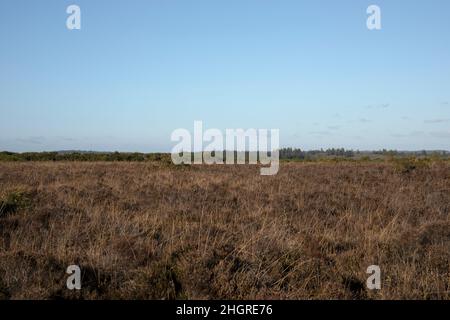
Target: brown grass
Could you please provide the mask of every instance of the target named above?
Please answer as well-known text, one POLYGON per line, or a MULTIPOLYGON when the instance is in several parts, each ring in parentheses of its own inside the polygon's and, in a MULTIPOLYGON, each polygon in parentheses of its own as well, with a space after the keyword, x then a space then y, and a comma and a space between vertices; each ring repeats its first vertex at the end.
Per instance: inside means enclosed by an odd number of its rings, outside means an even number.
POLYGON ((199 299, 279 299, 450 299, 450 164, 435 161, 426 166, 403 171, 388 163, 283 163, 277 176, 261 176, 255 166, 200 166, 176 168, 156 163, 92 163, 59 162, 55 163, 0 163, 0 298, 166 299, 178 298, 199 299), (69 291, 65 286, 67 275, 65 271, 70 264, 79 264, 83 271, 82 291, 69 291), (382 289, 377 291, 366 290, 367 267, 373 264, 380 265, 382 273, 382 289))

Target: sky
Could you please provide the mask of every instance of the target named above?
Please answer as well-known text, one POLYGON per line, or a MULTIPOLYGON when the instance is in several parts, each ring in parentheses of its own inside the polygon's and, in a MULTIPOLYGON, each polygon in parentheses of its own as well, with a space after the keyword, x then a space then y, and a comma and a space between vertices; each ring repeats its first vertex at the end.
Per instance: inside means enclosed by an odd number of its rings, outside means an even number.
POLYGON ((0 150, 18 151, 73 150, 167 152, 177 143, 170 140, 171 133, 177 128, 185 128, 192 132, 195 120, 202 120, 204 129, 249 128, 280 129, 280 146, 310 149, 340 147, 367 150, 389 149, 408 150, 450 150, 450 0, 369 0, 225 0, 48 0, 44 1, 0 0, 0 150), (73 3, 81 8, 81 30, 68 30, 66 8, 73 3), (381 30, 369 30, 366 25, 368 5, 377 4, 381 10, 381 30))

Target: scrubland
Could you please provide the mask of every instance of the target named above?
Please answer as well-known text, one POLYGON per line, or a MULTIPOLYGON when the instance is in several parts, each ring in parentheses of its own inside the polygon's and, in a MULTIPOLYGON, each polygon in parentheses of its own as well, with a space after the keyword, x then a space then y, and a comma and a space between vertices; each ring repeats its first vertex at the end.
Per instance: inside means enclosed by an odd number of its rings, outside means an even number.
POLYGON ((260 176, 258 167, 249 165, 221 166, 172 166, 164 162, 0 162, 0 299, 313 299, 450 299, 450 162, 434 161, 412 166, 385 161, 369 162, 283 162, 276 176, 260 176), (82 289, 70 291, 66 287, 66 268, 73 264, 80 265, 82 272, 82 289), (366 285, 366 268, 371 265, 380 265, 382 290, 367 290, 366 285))

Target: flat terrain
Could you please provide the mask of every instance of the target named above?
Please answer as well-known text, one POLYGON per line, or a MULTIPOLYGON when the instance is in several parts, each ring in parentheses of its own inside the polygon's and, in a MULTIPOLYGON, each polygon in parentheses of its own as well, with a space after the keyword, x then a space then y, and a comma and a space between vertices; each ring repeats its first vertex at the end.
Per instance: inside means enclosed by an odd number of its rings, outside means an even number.
POLYGON ((260 176, 256 166, 208 166, 176 167, 156 162, 0 162, 0 299, 44 298, 195 299, 218 298, 243 299, 329 299, 450 299, 450 166, 448 162, 436 161, 420 167, 400 171, 390 162, 283 163, 277 176, 260 176), (66 267, 77 263, 83 271, 82 291, 66 290, 66 267), (382 290, 371 291, 366 288, 366 268, 371 265, 380 265, 382 290))

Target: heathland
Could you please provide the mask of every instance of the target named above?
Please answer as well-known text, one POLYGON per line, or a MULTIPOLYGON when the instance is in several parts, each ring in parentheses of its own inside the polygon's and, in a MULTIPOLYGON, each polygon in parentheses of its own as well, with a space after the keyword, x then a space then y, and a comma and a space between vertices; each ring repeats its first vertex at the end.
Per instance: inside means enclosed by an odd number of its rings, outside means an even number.
POLYGON ((256 165, 212 165, 174 166, 162 156, 141 161, 19 161, 0 162, 0 299, 36 298, 41 299, 72 298, 97 299, 260 299, 450 299, 450 161, 440 158, 363 160, 283 161, 276 176, 261 176, 256 165), (71 291, 66 288, 66 268, 74 263, 82 269, 82 289, 71 291), (381 268, 381 290, 366 289, 367 269, 372 264, 381 268))

